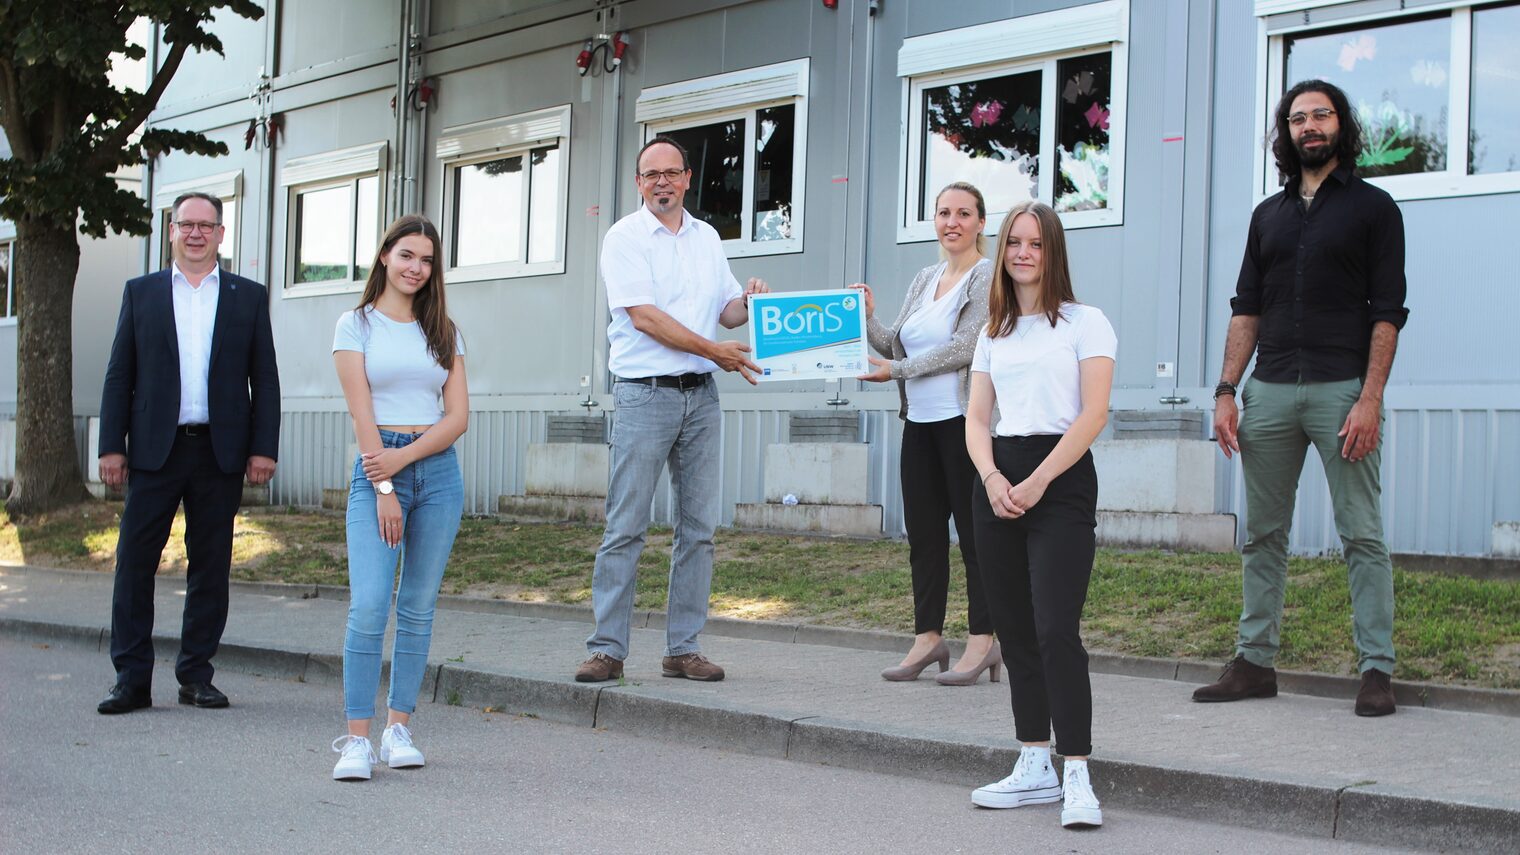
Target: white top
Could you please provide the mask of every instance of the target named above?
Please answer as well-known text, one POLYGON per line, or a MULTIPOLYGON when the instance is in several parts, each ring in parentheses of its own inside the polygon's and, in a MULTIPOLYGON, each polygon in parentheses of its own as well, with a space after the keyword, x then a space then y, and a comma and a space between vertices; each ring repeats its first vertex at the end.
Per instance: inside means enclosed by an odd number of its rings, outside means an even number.
POLYGON ((672 234, 644 205, 619 221, 607 231, 599 260, 612 317, 608 330, 610 350, 608 368, 616 376, 630 378, 712 372, 718 367, 710 360, 668 347, 635 329, 626 308, 652 304, 694 333, 710 340, 717 338, 720 312, 732 300, 743 296, 743 289, 733 275, 716 230, 683 210, 681 228, 672 234))
MULTIPOLYGON (((355 351, 364 354, 365 371, 370 389, 376 425, 432 425, 444 415, 441 393, 449 372, 429 352, 427 342, 417 322, 398 323, 371 306, 364 309, 365 317, 361 318, 358 310, 346 312, 339 317, 334 334, 333 351, 355 351)), ((466 344, 456 329, 456 357, 464 357, 466 344)))
POLYGON ((981 333, 970 370, 991 375, 1001 416, 994 432, 1000 436, 1024 436, 1044 434, 1063 435, 1081 411, 1079 361, 1096 357, 1116 358, 1117 340, 1111 324, 1098 308, 1070 302, 1061 307, 1061 318, 1053 329, 1044 313, 1020 317, 1012 334, 990 339, 985 330, 981 333))
MULTIPOLYGON (((934 294, 949 262, 941 262, 934 271, 918 305, 899 328, 899 338, 908 359, 945 345, 951 340, 960 306, 960 294, 975 267, 970 269, 938 300, 934 294)), ((907 420, 919 423, 936 422, 965 415, 960 398, 960 378, 956 370, 939 374, 909 378, 904 381, 908 405, 907 420)))
POLYGON ((171 262, 171 287, 175 326, 179 351, 180 397, 178 424, 209 424, 208 380, 211 348, 220 289, 220 269, 219 265, 204 277, 198 286, 192 286, 176 263, 171 262))

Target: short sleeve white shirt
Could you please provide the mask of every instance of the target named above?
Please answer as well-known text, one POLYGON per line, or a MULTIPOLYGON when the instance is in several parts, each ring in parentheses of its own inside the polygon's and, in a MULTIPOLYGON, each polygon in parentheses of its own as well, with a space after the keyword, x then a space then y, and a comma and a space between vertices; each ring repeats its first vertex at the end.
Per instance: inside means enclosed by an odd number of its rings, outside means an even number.
MULTIPOLYGON (((354 351, 364 354, 365 374, 369 384, 376 425, 432 425, 443 417, 442 390, 449 373, 430 352, 426 339, 417 322, 399 323, 372 307, 366 307, 362 318, 358 309, 339 316, 334 333, 333 351, 354 351)), ((464 337, 456 332, 456 356, 463 357, 465 353, 464 337)))
POLYGON ((979 338, 970 370, 989 374, 995 390, 1000 419, 994 431, 998 436, 1063 435, 1081 411, 1079 361, 1096 357, 1116 358, 1117 339, 1111 324, 1098 308, 1069 302, 1061 307, 1061 318, 1053 328, 1044 314, 1021 316, 1011 334, 991 339, 985 329, 979 338))
POLYGON ((710 360, 668 347, 635 329, 626 309, 630 307, 652 304, 691 331, 712 341, 717 338, 721 311, 730 301, 743 295, 743 289, 733 275, 716 230, 683 210, 681 227, 672 233, 643 205, 636 211, 621 219, 609 229, 601 249, 600 264, 612 317, 609 326, 609 370, 618 377, 632 378, 712 372, 718 367, 710 360))

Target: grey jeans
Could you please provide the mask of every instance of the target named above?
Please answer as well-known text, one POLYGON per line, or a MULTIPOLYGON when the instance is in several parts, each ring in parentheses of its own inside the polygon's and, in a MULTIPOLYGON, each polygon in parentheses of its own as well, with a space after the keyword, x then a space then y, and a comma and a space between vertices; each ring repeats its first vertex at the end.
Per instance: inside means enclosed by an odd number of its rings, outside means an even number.
POLYGON ((637 568, 651 517, 652 500, 662 468, 669 464, 676 507, 675 533, 669 575, 666 655, 675 656, 698 651, 697 638, 707 618, 714 553, 713 536, 719 517, 721 414, 715 382, 710 379, 688 390, 629 382, 614 383, 616 414, 612 435, 606 530, 595 560, 592 595, 597 628, 587 640, 587 650, 621 660, 627 659, 637 568))

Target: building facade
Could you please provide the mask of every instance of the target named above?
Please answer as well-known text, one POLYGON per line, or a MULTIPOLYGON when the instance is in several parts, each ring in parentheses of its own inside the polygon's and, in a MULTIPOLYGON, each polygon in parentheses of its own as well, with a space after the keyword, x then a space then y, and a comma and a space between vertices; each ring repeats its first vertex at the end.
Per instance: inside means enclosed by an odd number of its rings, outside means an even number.
MULTIPOLYGON (((187 57, 150 124, 201 131, 229 145, 228 157, 167 156, 148 168, 143 187, 159 218, 143 268, 161 262, 168 203, 186 189, 213 191, 228 205, 227 265, 270 286, 285 405, 275 502, 309 506, 346 481, 352 436, 329 351, 335 318, 355 304, 380 231, 395 214, 422 210, 442 228, 450 308, 468 340, 472 423, 461 445, 469 512, 492 512, 499 496, 523 492, 526 447, 542 440, 550 414, 610 411, 605 296, 596 265, 601 234, 640 203, 633 181, 635 152, 654 133, 677 135, 694 155, 689 208, 719 229, 738 277, 761 276, 779 291, 872 283, 884 312, 895 312, 914 273, 937 258, 931 223, 934 191, 952 180, 972 180, 988 194, 990 232, 1013 203, 1033 195, 1057 206, 1066 222, 1078 298, 1106 312, 1121 340, 1112 406, 1127 412, 1209 411, 1250 212, 1278 183, 1263 142, 1275 97, 1296 79, 1319 75, 1344 85, 1368 120, 1371 144, 1363 170, 1400 201, 1408 236, 1409 320, 1387 392, 1383 476, 1388 537, 1394 552, 1489 556, 1494 525, 1520 516, 1520 351, 1508 326, 1520 312, 1520 243, 1512 238, 1520 187, 1520 3, 1459 0, 1100 0, 842 0, 289 0, 269 3, 259 22, 224 14, 215 25, 226 54, 187 57)), ((810 409, 856 411, 870 456, 869 497, 885 507, 884 532, 901 533, 896 388, 817 382, 760 385, 723 376, 725 522, 736 504, 761 500, 764 446, 786 440, 789 412, 810 409)), ((1320 464, 1307 460, 1291 548, 1302 554, 1339 550, 1320 464)), ((84 318, 90 341, 108 340, 122 278, 105 276, 80 286, 80 299, 111 307, 84 318)), ((1215 455, 1216 512, 1243 514, 1238 468, 1215 455)), ((99 386, 76 389, 81 415, 93 414, 99 386)))

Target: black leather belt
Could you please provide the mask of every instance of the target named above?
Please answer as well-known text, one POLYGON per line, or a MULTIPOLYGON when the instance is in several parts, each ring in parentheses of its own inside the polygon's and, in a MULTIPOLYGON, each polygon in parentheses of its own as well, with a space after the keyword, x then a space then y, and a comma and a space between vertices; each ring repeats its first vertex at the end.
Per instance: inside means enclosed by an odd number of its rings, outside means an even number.
POLYGON ((177 432, 182 435, 191 437, 209 435, 209 424, 200 424, 182 424, 177 426, 177 432))
POLYGON ((687 373, 679 375, 672 375, 638 378, 631 378, 617 377, 616 382, 636 383, 658 387, 674 388, 684 390, 689 390, 699 387, 711 377, 710 373, 687 373))

